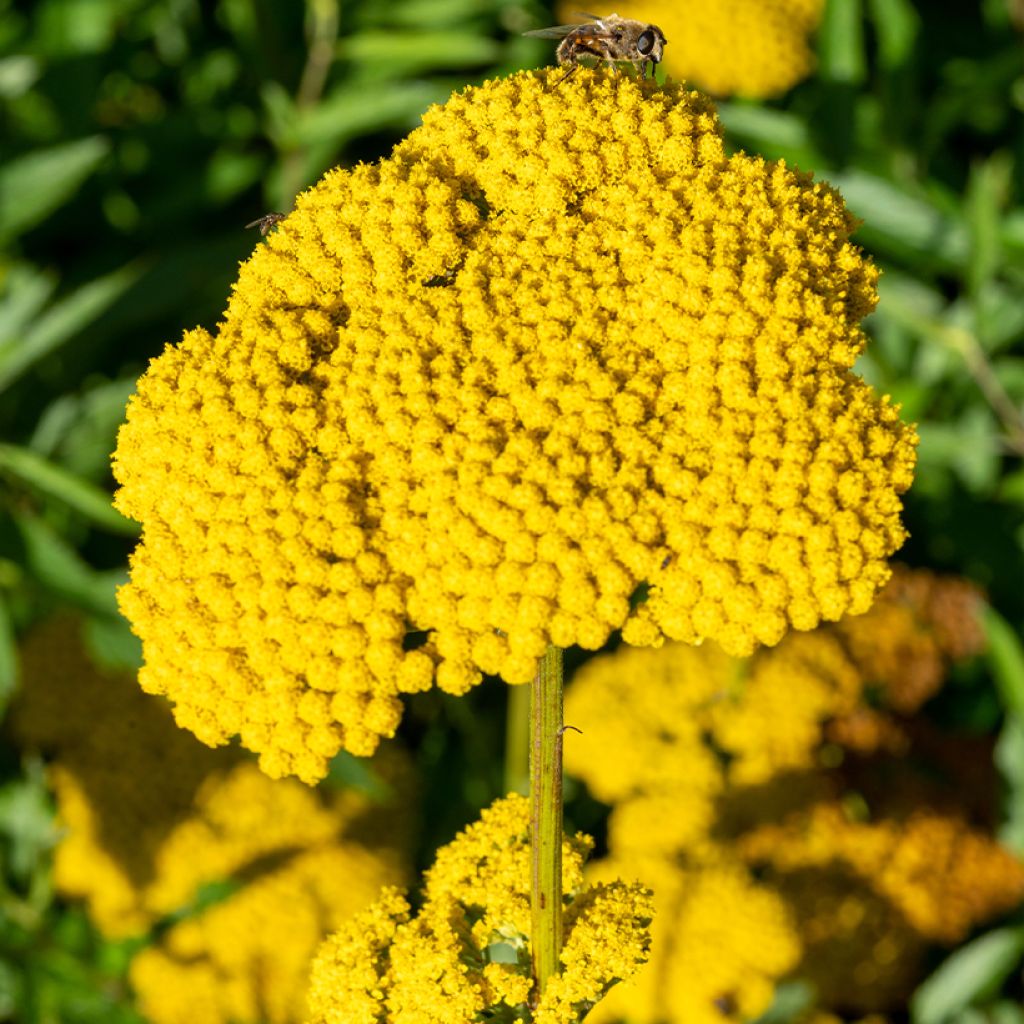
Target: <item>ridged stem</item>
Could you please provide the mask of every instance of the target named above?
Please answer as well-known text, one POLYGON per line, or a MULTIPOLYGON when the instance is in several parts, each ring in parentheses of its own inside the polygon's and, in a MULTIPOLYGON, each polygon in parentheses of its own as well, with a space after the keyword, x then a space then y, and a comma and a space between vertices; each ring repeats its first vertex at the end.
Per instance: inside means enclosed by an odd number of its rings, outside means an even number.
POLYGON ((563 656, 560 648, 550 646, 541 660, 531 688, 530 721, 531 734, 530 755, 531 845, 532 858, 531 891, 533 973, 535 984, 534 997, 538 1000, 551 977, 559 972, 562 943, 562 828, 563 806, 562 775, 563 711, 563 656))

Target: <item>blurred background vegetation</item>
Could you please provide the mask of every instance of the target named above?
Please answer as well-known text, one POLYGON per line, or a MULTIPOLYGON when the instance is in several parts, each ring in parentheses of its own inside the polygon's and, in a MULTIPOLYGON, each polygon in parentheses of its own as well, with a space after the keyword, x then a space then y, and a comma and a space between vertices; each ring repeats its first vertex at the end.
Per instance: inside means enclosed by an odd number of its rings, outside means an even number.
MULTIPOLYGON (((553 5, 535 0, 310 0, 287 3, 268 0, 0 0, 0 701, 6 706, 19 684, 19 637, 54 611, 72 609, 84 618, 91 652, 104 665, 132 668, 139 654, 114 602, 136 529, 111 509, 109 457, 128 396, 147 361, 194 324, 215 325, 240 262, 260 240, 243 226, 271 210, 289 210, 293 197, 331 166, 379 158, 453 89, 553 60, 552 45, 521 34, 560 21, 553 5)), ((932 709, 979 736, 997 737, 1007 843, 1024 851, 1024 468, 1024 5, 1014 0, 826 0, 815 37, 816 70, 781 97, 722 97, 719 110, 731 145, 795 164, 837 184, 863 224, 857 237, 884 269, 879 310, 868 322, 874 343, 858 368, 921 426, 920 469, 908 501, 906 562, 967 577, 989 594, 988 651, 932 709)), ((134 947, 101 939, 80 908, 54 895, 50 855, 59 838, 42 763, 9 743, 0 762, 0 1019, 55 1021, 136 1020, 124 973, 134 947)), ((494 684, 457 701, 430 694, 416 701, 405 727, 425 782, 419 862, 502 789, 504 689, 494 684)), ((905 1012, 921 1024, 946 1020, 1020 1022, 1022 917, 1001 924, 1015 939, 985 946, 985 934, 938 967, 928 1000, 905 1012)), ((603 809, 578 789, 569 817, 600 834, 603 809)))

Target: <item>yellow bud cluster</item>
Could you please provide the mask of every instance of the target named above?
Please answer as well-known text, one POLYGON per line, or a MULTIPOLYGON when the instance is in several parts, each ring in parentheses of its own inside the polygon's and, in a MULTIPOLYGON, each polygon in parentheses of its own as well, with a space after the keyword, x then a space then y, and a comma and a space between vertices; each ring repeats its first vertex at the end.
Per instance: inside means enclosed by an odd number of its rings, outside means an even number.
POLYGON ((836 192, 783 165, 725 151, 713 107, 699 94, 585 70, 554 89, 554 71, 520 74, 454 95, 379 164, 329 172, 245 264, 217 334, 198 329, 153 361, 130 404, 115 458, 119 508, 144 526, 120 603, 144 645, 143 689, 171 697, 178 721, 211 745, 238 733, 269 774, 318 779, 339 746, 364 756, 397 727, 401 694, 436 685, 458 695, 489 673, 523 684, 549 644, 598 649, 617 628, 633 644, 712 637, 734 655, 869 605, 903 536, 899 496, 911 483, 915 439, 887 398, 878 397, 850 370, 865 341, 859 322, 874 306, 877 271, 848 239, 854 223, 836 192), (630 603, 643 583, 651 599, 630 603))
POLYGON ((63 618, 45 623, 29 634, 22 647, 23 688, 12 710, 13 733, 18 742, 50 756, 49 779, 55 791, 62 838, 55 851, 54 880, 59 893, 85 901, 98 929, 110 937, 140 936, 173 915, 182 919, 150 936, 152 942, 132 961, 130 976, 147 1018, 156 1024, 266 1020, 270 1024, 288 1024, 301 1018, 309 959, 324 935, 370 903, 382 885, 405 879, 407 854, 397 846, 411 770, 397 750, 382 751, 373 767, 396 792, 392 806, 379 807, 355 790, 330 793, 312 790, 295 780, 272 781, 236 749, 211 750, 175 726, 169 707, 144 695, 129 675, 98 670, 87 658, 73 621, 63 618), (225 897, 197 910, 195 901, 215 882, 230 886, 225 897))
MULTIPOLYGON (((442 1024, 524 1012, 531 993, 529 886, 529 806, 526 798, 513 794, 483 811, 481 818, 439 851, 434 866, 427 872, 423 907, 411 918, 408 903, 396 889, 386 889, 376 904, 324 942, 313 965, 309 1000, 312 1024, 442 1024)), ((581 869, 592 840, 579 834, 563 842, 565 918, 561 973, 551 980, 529 1018, 537 1024, 575 1024, 618 981, 630 978, 647 958, 652 894, 640 885, 614 881, 584 887, 581 869)))
MULTIPOLYGON (((1012 908, 1024 898, 1024 865, 968 819, 979 811, 969 775, 944 737, 936 758, 928 729, 907 717, 939 688, 953 658, 973 655, 981 645, 978 590, 967 583, 899 567, 870 613, 797 635, 746 660, 730 658, 712 644, 619 651, 588 663, 577 673, 566 697, 566 721, 583 731, 566 737, 566 767, 613 807, 609 828, 610 861, 595 870, 626 871, 654 888, 657 908, 652 965, 610 999, 597 1020, 716 1022, 754 1018, 769 1004, 775 981, 789 972, 813 982, 824 1006, 867 1012, 899 1008, 922 977, 929 943, 956 944, 975 926, 1012 908), (694 895, 731 864, 731 885, 754 891, 774 931, 765 948, 789 951, 789 959, 754 961, 742 950, 745 935, 752 927, 723 895, 703 905, 694 895), (885 736, 913 754, 917 769, 891 758, 885 736), (716 951, 709 964, 689 965, 704 947, 716 951), (853 735, 859 741, 849 756, 835 742, 853 735), (876 733, 852 724, 869 712, 876 733), (699 938, 701 928, 723 930, 715 939, 699 938)), ((734 902, 754 908, 755 897, 747 893, 734 902)))
MULTIPOLYGON (((620 0, 615 4, 618 15, 658 25, 668 39, 663 62, 669 72, 716 96, 770 97, 788 90, 812 73, 815 63, 810 41, 821 19, 825 0, 705 0, 698 4, 681 5, 670 0, 620 0)), ((580 20, 575 6, 567 0, 559 6, 561 16, 575 22, 580 20)))

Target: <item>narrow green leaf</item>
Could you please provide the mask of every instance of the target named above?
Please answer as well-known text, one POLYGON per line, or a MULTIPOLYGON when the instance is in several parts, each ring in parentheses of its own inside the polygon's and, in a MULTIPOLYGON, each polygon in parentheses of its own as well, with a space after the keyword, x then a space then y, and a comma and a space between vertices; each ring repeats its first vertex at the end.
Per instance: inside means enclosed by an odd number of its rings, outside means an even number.
POLYGON ((1024 724, 1024 645, 1012 626, 992 606, 986 606, 982 616, 982 622, 987 638, 987 658, 1003 704, 1007 712, 1024 724))
POLYGON ((1013 167, 1012 158, 1006 153, 999 153, 972 167, 966 190, 965 209, 971 244, 971 257, 966 267, 969 290, 975 297, 999 268, 1002 257, 1000 231, 1002 208, 1008 194, 1013 167))
POLYGON ((24 545, 28 571, 45 588, 63 600, 93 614, 110 617, 117 616, 116 587, 122 580, 122 574, 101 573, 89 566, 63 538, 39 517, 18 514, 15 520, 24 545))
POLYGON ((2 591, 0 591, 0 716, 1 718, 18 683, 18 660, 16 636, 7 601, 2 591))
POLYGON ((888 72, 902 68, 909 60, 912 54, 920 26, 920 17, 910 0, 869 0, 869 15, 877 33, 880 63, 888 72))
POLYGON ((41 314, 56 287, 55 276, 41 272, 30 263, 16 263, 3 271, 0 293, 0 353, 12 338, 25 330, 31 322, 41 314))
POLYGON ((0 166, 0 242, 16 236, 43 220, 53 211, 73 196, 83 181, 89 177, 109 152, 110 146, 106 138, 98 135, 27 153, 0 166))
POLYGON ((865 80, 867 65, 864 46, 863 24, 861 0, 827 0, 819 31, 819 64, 821 77, 829 81, 852 85, 859 84, 865 80))
POLYGON ((112 506, 110 494, 24 448, 0 443, 0 474, 6 474, 33 490, 62 502, 82 515, 98 528, 133 537, 138 531, 137 525, 124 517, 112 506))
POLYGON ((26 328, 20 336, 8 334, 0 338, 0 392, 42 358, 68 342, 109 308, 137 281, 142 272, 140 267, 131 265, 90 282, 65 297, 36 319, 34 325, 26 328))
POLYGON ((790 113, 749 103, 723 100, 718 107, 719 116, 729 139, 771 159, 785 158, 789 162, 805 168, 821 168, 825 161, 814 143, 808 125, 802 118, 790 113))
POLYGON ((399 82, 391 84, 381 84, 369 91, 348 86, 333 91, 315 108, 301 117, 295 126, 296 136, 301 144, 311 143, 326 136, 334 140, 336 145, 345 140, 382 127, 415 121, 431 104, 445 98, 446 93, 437 85, 425 82, 399 82))
POLYGON ((1024 927, 1006 927, 987 933, 955 951, 918 989, 911 1001, 911 1024, 943 1024, 955 1014, 998 990, 1009 975, 1019 964, 1024 948, 1024 927))
POLYGON ((351 62, 362 71, 387 68, 388 77, 397 77, 399 72, 406 74, 421 74, 445 68, 470 67, 494 63, 500 52, 500 46, 495 40, 467 32, 437 31, 399 32, 392 30, 374 31, 370 30, 348 37, 339 42, 338 55, 351 62))

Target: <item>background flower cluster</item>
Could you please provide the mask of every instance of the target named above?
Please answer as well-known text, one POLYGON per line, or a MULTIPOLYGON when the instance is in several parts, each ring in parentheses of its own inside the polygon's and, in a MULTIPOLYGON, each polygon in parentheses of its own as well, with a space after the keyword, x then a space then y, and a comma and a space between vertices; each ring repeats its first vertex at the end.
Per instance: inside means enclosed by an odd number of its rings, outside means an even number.
MULTIPOLYGON (((289 5, 257 0, 0 0, 0 768, 0 1019, 41 1022, 299 1021, 315 945, 379 897, 382 885, 410 886, 409 927, 424 928, 416 879, 482 810, 521 784, 522 759, 502 755, 518 715, 492 670, 523 675, 541 640, 535 617, 556 604, 578 702, 610 663, 635 683, 629 704, 596 717, 574 702, 567 831, 595 837, 587 883, 639 877, 657 890, 651 967, 599 1011, 607 1021, 768 1019, 796 1024, 1024 1024, 1019 859, 1024 846, 1024 476, 1024 153, 1024 12, 1018 0, 943 5, 916 0, 741 0, 611 5, 664 28, 670 104, 727 185, 720 204, 689 180, 690 223, 637 189, 631 157, 658 151, 657 124, 620 109, 609 117, 622 147, 602 150, 602 126, 579 123, 571 90, 463 106, 454 121, 426 111, 467 86, 552 63, 554 45, 521 32, 579 18, 574 5, 527 0, 311 0, 289 5), (813 608, 766 584, 743 593, 722 566, 747 570, 766 555, 734 489, 686 495, 703 543, 701 600, 661 631, 692 590, 693 530, 624 558, 663 482, 630 476, 634 418, 666 384, 648 325, 673 258, 695 288, 721 299, 717 317, 679 306, 659 329, 703 344, 685 371, 689 431, 715 449, 697 471, 735 482, 740 462, 818 450, 793 424, 831 418, 845 387, 804 390, 785 427, 749 402, 747 370, 788 372, 812 351, 886 396, 920 437, 913 487, 901 497, 905 563, 878 609, 807 632, 847 610, 827 585, 858 576, 857 555, 805 561, 813 608), (204 739, 280 740, 282 772, 311 750, 318 788, 261 774, 244 748, 207 749, 136 685, 142 652, 116 607, 139 528, 113 509, 110 455, 137 379, 185 331, 196 358, 230 320, 221 378, 203 380, 169 358, 151 377, 192 395, 208 416, 147 433, 151 463, 168 465, 192 444, 196 486, 148 495, 174 527, 146 544, 196 544, 195 523, 213 523, 203 574, 176 579, 165 600, 199 602, 195 639, 228 640, 239 592, 267 628, 251 657, 280 682, 248 724, 235 661, 194 665, 226 698, 191 723, 204 739), (523 489, 488 495, 480 473, 509 423, 510 407, 480 402, 499 372, 521 409, 556 429, 588 425, 583 447, 551 449, 543 481, 569 539, 605 532, 616 558, 595 542, 571 565, 579 607, 563 607, 557 580, 492 574, 483 594, 462 593, 500 534, 503 555, 529 556, 536 496, 506 463, 496 468, 523 489), (415 474, 411 418, 428 432, 454 423, 466 505, 437 496, 427 523, 391 516, 392 535, 411 530, 392 562, 427 582, 420 594, 397 588, 346 521, 324 521, 320 498, 345 492, 394 511, 415 474), (396 243, 351 260, 341 285, 358 296, 369 275, 412 273, 417 301, 362 308, 362 346, 332 368, 317 341, 347 325, 328 258, 297 273, 290 256, 324 236, 339 250, 393 233, 396 243), (333 621, 332 645, 362 671, 298 704, 293 682, 325 644, 310 606, 324 578, 286 579, 309 545, 374 582, 333 621), (802 230, 837 261, 825 290, 801 290, 804 323, 860 322, 866 338, 766 336, 779 359, 749 363, 738 341, 779 313, 777 281, 808 283, 802 230), (390 506, 355 476, 296 475, 296 438, 315 428, 326 452, 342 450, 317 417, 339 405, 378 456, 390 506), (582 330, 615 310, 616 381, 635 381, 597 410, 568 385, 587 359, 557 347, 572 317, 582 330), (289 509, 273 504, 280 484, 210 506, 217 459, 239 462, 256 479, 296 482, 304 497, 289 509), (387 339, 438 315, 445 342, 424 365, 404 365, 387 339), (457 315, 489 342, 480 381, 453 389, 457 315), (586 522, 572 516, 580 461, 625 486, 586 522), (362 752, 393 729, 416 763, 404 765, 388 740, 372 762, 344 755, 323 703, 366 726, 345 739, 362 752), (523 188, 540 164, 587 186, 569 201, 523 188), (243 226, 271 210, 285 212, 332 167, 340 168, 266 239, 243 226), (226 551, 241 574, 250 558, 281 571, 255 591, 217 566, 226 551), (499 340, 558 390, 525 396, 499 340), (348 181, 391 203, 347 209, 337 198, 348 181), (773 609, 803 630, 745 661, 753 640, 779 640, 773 609), (568 252, 599 287, 548 273, 568 252), (784 193, 806 197, 803 218, 770 220, 784 193), (661 650, 619 644, 623 617, 643 644, 670 637, 661 650), (247 359, 258 389, 221 385, 247 359), (765 267, 746 243, 768 239, 778 260, 765 267), (405 668, 393 693, 376 686, 396 660, 405 668), (670 641, 690 629, 707 642, 684 653, 670 641), (429 210, 432 244, 419 245, 415 218, 429 210), (450 624, 444 651, 419 625, 450 624), (677 709, 664 735, 645 715, 677 709), (721 241, 737 259, 701 265, 721 241), (458 551, 438 573, 437 537, 458 551), (487 158, 468 144, 483 132, 496 141, 487 158), (249 520, 278 531, 254 539, 249 520)), ((774 497, 818 495, 811 513, 843 537, 829 473, 800 464, 774 497)), ((190 654, 153 623, 185 680, 190 654)), ((664 450, 665 474, 687 488, 680 452, 664 450)))

